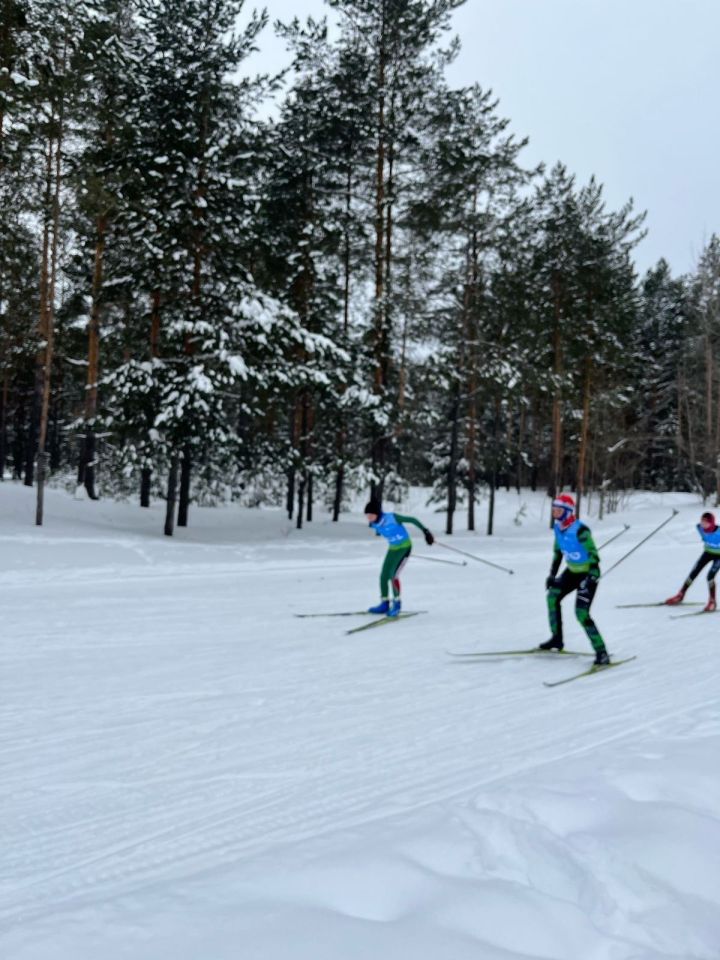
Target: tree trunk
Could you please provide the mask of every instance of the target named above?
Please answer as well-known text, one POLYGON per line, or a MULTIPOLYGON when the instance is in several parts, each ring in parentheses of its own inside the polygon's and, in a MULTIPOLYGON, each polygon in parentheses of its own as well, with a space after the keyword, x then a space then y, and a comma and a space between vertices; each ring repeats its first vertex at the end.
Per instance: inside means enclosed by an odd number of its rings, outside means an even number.
POLYGON ((150 508, 151 486, 152 470, 148 467, 143 467, 141 471, 140 500, 140 506, 144 508, 150 508))
MULTIPOLYGON (((386 76, 387 42, 385 17, 383 12, 378 48, 377 66, 378 70, 377 135, 375 182, 374 307, 374 345, 373 354, 375 358, 374 390, 377 395, 384 396, 387 384, 389 341, 387 327, 387 312, 385 282, 386 259, 386 197, 385 186, 386 142, 386 76)), ((387 440, 383 426, 373 425, 372 461, 373 473, 380 479, 372 483, 373 495, 381 495, 386 464, 387 440)))
POLYGON ((578 457, 578 469, 576 485, 577 490, 576 507, 576 515, 580 518, 582 501, 585 488, 585 476, 589 429, 591 382, 591 359, 587 356, 585 363, 583 386, 583 417, 582 421, 580 445, 578 457))
POLYGON ((288 515, 288 519, 292 519, 294 510, 295 492, 295 484, 296 470, 294 466, 290 466, 287 475, 286 502, 286 511, 288 515))
POLYGON ((489 496, 488 510, 487 527, 487 535, 493 535, 494 525, 494 516, 496 489, 496 477, 493 464, 493 470, 490 476, 489 485, 490 489, 489 496))
POLYGON ((313 474, 308 471, 307 476, 307 501, 306 518, 307 522, 312 522, 313 518, 313 474))
MULTIPOLYGON (((45 342, 43 353, 42 376, 42 395, 38 439, 38 463, 37 486, 36 526, 42 525, 44 509, 44 491, 47 463, 45 452, 47 436, 50 399, 51 375, 54 345, 54 305, 59 245, 60 217, 60 194, 62 178, 62 165, 64 102, 61 98, 57 120, 57 133, 54 143, 54 173, 53 169, 53 141, 50 137, 48 141, 49 178, 52 182, 52 241, 50 246, 49 277, 45 285, 45 306, 41 327, 41 336, 45 342)), ((64 72, 66 61, 66 49, 63 49, 61 68, 64 72)))
POLYGON ((496 399, 493 418, 492 429, 491 458, 491 471, 489 479, 490 492, 488 509, 487 536, 493 535, 494 525, 495 496, 497 485, 497 429, 499 414, 499 409, 500 401, 496 399))
POLYGON ((705 338, 706 414, 705 418, 706 422, 705 465, 704 491, 707 496, 715 485, 715 469, 717 457, 714 440, 713 405, 713 347, 711 337, 708 331, 705 338))
POLYGON ((335 479, 335 483, 332 518, 333 522, 337 522, 341 511, 344 483, 344 477, 345 469, 342 463, 336 470, 335 479))
POLYGON ((84 413, 85 431, 78 471, 78 485, 84 485, 90 499, 94 500, 98 499, 95 489, 95 460, 96 446, 93 423, 97 408, 99 368, 100 322, 100 302, 103 278, 104 255, 107 225, 106 217, 102 215, 97 218, 95 255, 92 288, 92 302, 88 332, 88 365, 84 413))
POLYGON ((455 383, 455 396, 451 414, 451 432, 448 471, 448 499, 445 531, 448 536, 453 534, 454 514, 457 502, 457 461, 459 426, 460 390, 459 383, 455 383))
POLYGON ((175 515, 179 461, 178 456, 172 456, 168 477, 166 505, 166 513, 164 529, 165 536, 172 536, 174 531, 175 515))
POLYGON ((302 529, 303 523, 305 493, 306 479, 307 475, 305 471, 302 471, 300 481, 298 485, 297 511, 296 522, 296 529, 302 529))
MULTIPOLYGON (((560 380, 563 370, 561 322, 560 279, 555 276, 552 281, 554 310, 553 345, 553 370, 555 381, 552 409, 553 453, 552 457, 550 495, 554 497, 562 490, 562 468, 563 458, 562 445, 563 441, 562 426, 562 398, 560 380)), ((552 528, 552 515, 549 523, 552 528)))
POLYGON ((188 523, 188 518, 190 498, 191 474, 192 464, 190 450, 187 446, 183 453, 180 476, 180 490, 177 525, 180 527, 187 527, 188 523))
POLYGON ((525 405, 521 403, 519 414, 518 431, 516 459, 516 485, 517 495, 521 494, 523 475, 523 445, 525 437, 525 432, 526 410, 525 405))
POLYGON ((47 330, 50 281, 50 263, 53 185, 53 138, 47 138, 45 160, 45 194, 43 206, 43 225, 39 288, 39 334, 43 344, 38 351, 35 362, 35 388, 30 414, 31 418, 27 435, 27 444, 25 454, 25 471, 24 484, 32 487, 34 480, 34 466, 37 449, 37 442, 43 399, 45 373, 48 351, 47 330))
POLYGON ((9 373, 6 372, 3 378, 2 388, 0 391, 0 481, 4 481, 7 455, 7 412, 9 388, 9 373))
POLYGON ((161 293, 159 289, 155 289, 151 295, 151 313, 150 336, 150 354, 153 359, 159 357, 161 305, 161 293))

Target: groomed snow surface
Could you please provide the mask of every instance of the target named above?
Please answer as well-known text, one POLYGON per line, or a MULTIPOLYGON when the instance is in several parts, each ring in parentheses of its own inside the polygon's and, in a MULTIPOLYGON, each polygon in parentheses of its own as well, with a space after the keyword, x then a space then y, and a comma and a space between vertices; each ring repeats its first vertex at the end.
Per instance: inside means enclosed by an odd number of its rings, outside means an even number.
MULTIPOLYGON (((592 611, 614 657, 638 655, 633 663, 550 690, 542 682, 574 673, 587 662, 570 657, 454 662, 445 652, 532 646, 548 637, 543 591, 551 554, 547 498, 527 492, 500 494, 495 537, 460 532, 450 543, 515 569, 514 577, 472 562, 460 568, 418 558, 460 559, 419 539, 404 576, 404 608, 428 613, 348 637, 344 631, 364 618, 295 618, 299 613, 361 610, 375 600, 384 544, 369 532, 359 511, 332 525, 326 514, 297 532, 279 510, 191 509, 191 526, 171 539, 162 537, 162 504, 145 511, 131 504, 77 502, 59 491, 48 492, 45 527, 34 528, 34 491, 8 481, 0 485, 0 718, 2 725, 0 796, 0 955, 6 960, 653 960, 717 960, 720 956, 720 615, 671 620, 671 609, 618 609, 617 604, 660 600, 676 591, 701 549, 694 526, 703 507, 692 495, 633 496, 620 512, 590 523, 599 544, 629 523, 632 529, 602 553, 605 569, 678 507, 678 517, 602 582, 592 611)), ((439 534, 443 524, 418 491, 398 508, 417 515, 439 534)), ((568 598, 564 603, 567 646, 588 651, 568 598)), ((706 598, 704 573, 687 599, 706 598)))

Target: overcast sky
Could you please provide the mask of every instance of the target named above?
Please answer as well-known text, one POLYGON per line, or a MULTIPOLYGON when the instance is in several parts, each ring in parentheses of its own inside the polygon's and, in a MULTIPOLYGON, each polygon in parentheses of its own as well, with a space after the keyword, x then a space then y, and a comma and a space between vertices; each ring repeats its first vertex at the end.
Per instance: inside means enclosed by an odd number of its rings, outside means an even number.
MULTIPOLYGON (((608 203, 616 208, 633 196, 637 209, 647 210, 648 235, 635 252, 638 266, 642 271, 665 255, 676 273, 690 270, 711 233, 720 233, 720 65, 720 0, 468 0, 453 16, 454 31, 461 38, 462 50, 447 74, 453 86, 477 83, 492 90, 500 100, 499 112, 510 119, 515 134, 531 138, 524 155, 526 164, 563 162, 584 183, 593 172, 605 186, 608 203)), ((271 0, 255 4, 267 7, 271 20, 332 13, 322 0, 271 0)), ((270 71, 281 68, 288 60, 269 26, 252 67, 270 71)))

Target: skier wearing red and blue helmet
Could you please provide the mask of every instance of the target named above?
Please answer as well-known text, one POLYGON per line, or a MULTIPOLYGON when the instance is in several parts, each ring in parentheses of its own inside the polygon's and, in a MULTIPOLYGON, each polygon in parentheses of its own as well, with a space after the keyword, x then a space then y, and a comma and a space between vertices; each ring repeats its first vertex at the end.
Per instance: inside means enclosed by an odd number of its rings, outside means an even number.
POLYGON ((590 609, 600 578, 599 554, 589 528, 575 516, 575 502, 570 494, 561 494, 553 500, 552 511, 555 542, 550 574, 546 582, 549 621, 552 635, 550 639, 538 647, 543 650, 563 650, 563 640, 561 600, 570 593, 577 590, 575 609, 576 616, 586 633, 595 653, 595 665, 601 666, 609 664, 610 660, 602 637, 590 615, 590 609), (556 577, 564 557, 567 566, 561 576, 556 577))
POLYGON ((693 567, 678 593, 667 599, 665 603, 669 605, 676 605, 683 601, 686 591, 705 566, 711 564, 707 575, 709 596, 704 612, 716 612, 716 591, 715 578, 720 568, 720 528, 717 524, 713 512, 704 512, 701 517, 700 522, 696 527, 704 545, 704 551, 693 567))
POLYGON ((388 549, 380 575, 380 590, 381 600, 379 604, 369 608, 368 612, 394 617, 400 616, 401 608, 401 587, 399 576, 401 570, 409 558, 412 548, 412 542, 408 533, 403 524, 410 523, 423 531, 427 545, 432 545, 434 541, 433 534, 416 518, 399 514, 383 512, 379 499, 372 498, 365 507, 365 513, 370 527, 375 530, 376 535, 381 536, 388 541, 388 549), (390 600, 390 587, 392 587, 393 601, 390 600))

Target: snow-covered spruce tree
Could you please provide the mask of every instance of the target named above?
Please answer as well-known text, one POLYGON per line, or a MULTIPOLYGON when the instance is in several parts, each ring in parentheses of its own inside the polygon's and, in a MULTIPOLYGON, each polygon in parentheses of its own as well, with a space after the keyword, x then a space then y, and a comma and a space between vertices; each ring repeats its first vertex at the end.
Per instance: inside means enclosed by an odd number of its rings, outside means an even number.
POLYGON ((705 442, 701 445, 703 464, 703 489, 706 495, 714 494, 716 503, 720 503, 720 236, 713 234, 703 250, 699 259, 694 285, 695 312, 703 340, 704 370, 704 385, 703 410, 700 422, 704 424, 705 442))
POLYGON ((446 66, 457 48, 452 43, 447 51, 440 50, 439 43, 449 27, 450 12, 458 3, 448 0, 330 0, 340 14, 341 44, 361 53, 367 64, 372 126, 370 135, 373 151, 366 187, 372 203, 372 283, 366 327, 367 353, 370 359, 364 370, 367 386, 377 399, 367 428, 374 493, 381 495, 385 479, 392 467, 393 438, 396 434, 398 387, 397 368, 400 331, 394 294, 396 255, 402 244, 395 231, 403 216, 403 207, 414 184, 418 149, 446 66))
POLYGON ((73 148, 71 129, 72 106, 77 90, 77 75, 72 65, 81 42, 87 14, 84 0, 64 0, 52 3, 47 0, 29 0, 26 9, 30 74, 34 85, 32 91, 31 149, 34 155, 36 176, 34 191, 37 198, 37 215, 40 223, 38 351, 36 361, 36 384, 32 418, 28 435, 28 462, 25 473, 25 483, 33 482, 32 456, 37 453, 37 499, 36 524, 43 522, 43 496, 48 464, 46 451, 51 404, 51 389, 55 342, 57 300, 62 269, 61 256, 66 247, 65 207, 68 194, 65 184, 70 154, 73 148))
POLYGON ((536 234, 532 272, 537 295, 533 308, 535 329, 538 334, 539 357, 551 376, 550 401, 551 405, 552 449, 548 483, 551 492, 561 487, 564 482, 577 482, 579 463, 566 456, 566 440, 571 439, 578 449, 578 460, 582 462, 584 445, 587 441, 590 407, 590 374, 592 369, 610 360, 628 330, 628 315, 634 308, 634 278, 628 254, 640 238, 641 217, 633 216, 631 202, 616 213, 606 213, 601 188, 593 178, 587 186, 579 190, 565 168, 559 163, 547 176, 537 191, 535 202, 536 234), (566 437, 569 423, 572 436, 566 437), (579 409, 581 413, 579 418, 573 413, 579 409))
POLYGON ((137 292, 128 317, 128 358, 106 374, 106 425, 114 431, 122 421, 121 441, 130 467, 147 471, 164 468, 168 471, 166 534, 173 532, 179 478, 179 524, 186 524, 192 469, 205 481, 228 471, 240 401, 233 387, 248 371, 243 355, 247 330, 267 308, 257 302, 257 290, 250 271, 253 243, 254 182, 259 146, 258 127, 251 117, 264 85, 260 80, 242 80, 237 72, 265 21, 254 14, 244 29, 236 28, 243 4, 234 0, 139 0, 138 28, 145 42, 138 74, 139 94, 130 111, 134 137, 129 149, 133 175, 123 188, 123 225, 135 253, 129 266, 137 292))
POLYGON ((517 192, 533 175, 519 166, 518 156, 524 145, 506 133, 508 121, 498 116, 491 93, 477 87, 448 92, 437 103, 437 123, 421 157, 427 185, 412 210, 412 221, 418 231, 425 232, 443 252, 437 286, 437 309, 430 331, 438 343, 429 375, 441 378, 448 395, 442 419, 449 434, 446 441, 438 440, 446 455, 435 461, 437 494, 445 490, 448 502, 446 532, 452 533, 459 480, 467 487, 468 529, 475 529, 474 510, 479 477, 497 472, 497 455, 487 456, 488 450, 497 446, 497 414, 492 414, 485 437, 479 434, 484 403, 496 411, 507 380, 519 380, 507 353, 498 349, 508 329, 488 300, 490 276, 508 252, 502 237, 512 235, 506 225, 516 219, 517 192), (487 471, 480 463, 481 446, 486 454, 487 471))
POLYGON ((32 334, 39 312, 39 295, 37 280, 39 270, 38 249, 33 230, 36 201, 32 171, 32 118, 34 114, 33 93, 39 82, 33 77, 30 60, 31 34, 28 28, 27 5, 19 0, 5 0, 0 5, 0 480, 3 476, 8 459, 12 460, 12 475, 19 479, 25 466, 29 412, 32 408, 33 384, 33 356, 37 348, 36 339, 32 334))
POLYGON ((666 490, 687 488, 689 481, 687 469, 682 462, 678 442, 680 403, 680 374, 685 340, 688 333, 690 301, 685 278, 673 278, 667 261, 661 260, 644 276, 640 289, 640 304, 632 338, 628 427, 634 444, 645 452, 634 480, 640 488, 666 490))
POLYGON ((325 369, 312 362, 305 344, 295 344, 295 355, 286 359, 294 366, 284 407, 274 421, 279 432, 279 460, 287 466, 287 513, 292 517, 297 502, 297 525, 312 517, 313 497, 319 483, 327 495, 332 476, 333 516, 338 517, 347 457, 346 432, 353 405, 351 356, 353 348, 349 327, 351 285, 355 263, 355 249, 362 232, 355 193, 357 173, 368 139, 366 75, 345 49, 328 45, 325 24, 309 21, 303 27, 298 21, 277 28, 292 50, 294 81, 282 103, 280 117, 272 132, 272 148, 263 188, 262 219, 264 278, 277 297, 289 305, 309 334, 322 336, 337 347, 325 369), (306 369, 311 376, 301 382, 298 370, 306 369))
POLYGON ((117 0, 87 0, 88 18, 81 43, 73 62, 80 80, 74 110, 74 131, 80 145, 68 178, 74 194, 74 245, 72 262, 68 267, 76 302, 68 305, 67 350, 73 354, 74 369, 82 374, 75 381, 79 440, 77 484, 96 500, 96 445, 95 420, 98 410, 98 382, 102 366, 101 343, 109 354, 107 360, 122 354, 122 327, 130 295, 126 264, 130 255, 123 216, 127 201, 123 195, 133 183, 133 170, 127 159, 132 155, 132 107, 140 93, 138 66, 141 61, 141 42, 137 32, 135 4, 117 0))

